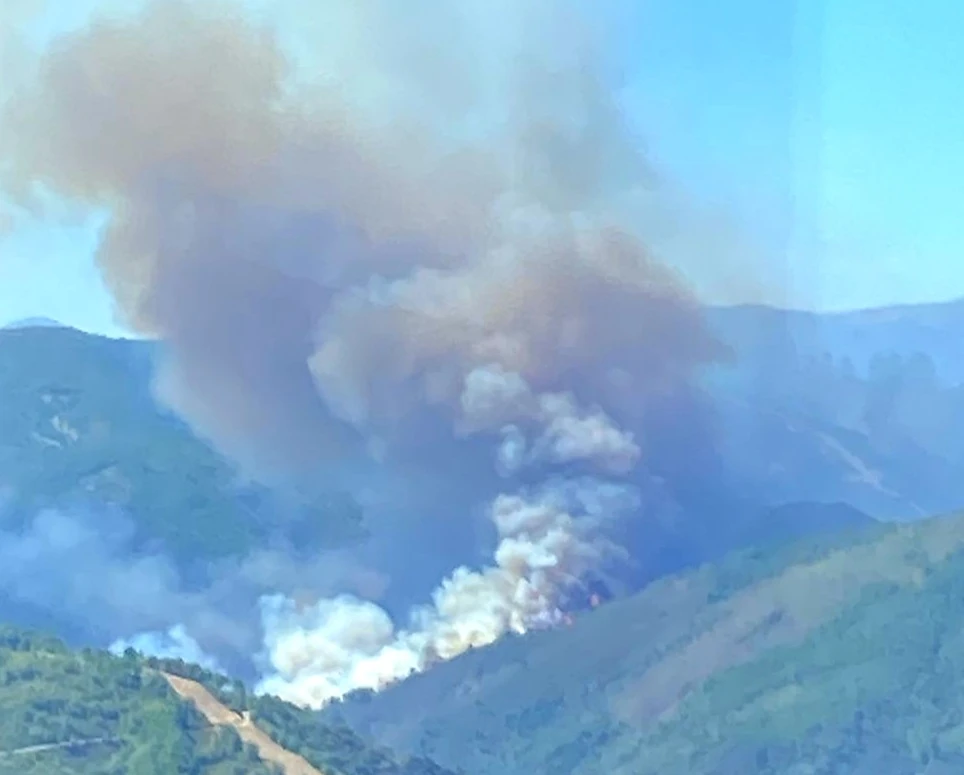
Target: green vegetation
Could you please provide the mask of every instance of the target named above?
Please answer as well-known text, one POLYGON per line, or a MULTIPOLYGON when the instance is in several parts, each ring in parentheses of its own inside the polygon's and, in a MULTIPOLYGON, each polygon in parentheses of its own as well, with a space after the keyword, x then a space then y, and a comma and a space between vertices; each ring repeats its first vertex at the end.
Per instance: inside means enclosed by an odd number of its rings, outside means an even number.
POLYGON ((248 696, 242 684, 179 661, 145 659, 131 652, 119 657, 93 650, 75 652, 53 637, 0 626, 0 775, 51 775, 58 773, 93 775, 275 775, 278 771, 262 763, 255 749, 244 744, 232 727, 210 725, 191 703, 178 698, 162 674, 162 670, 201 682, 234 710, 251 710, 252 721, 282 746, 305 757, 327 775, 453 775, 426 759, 411 758, 400 762, 385 750, 371 748, 347 728, 330 728, 315 715, 272 698, 248 696))
POLYGON ((640 594, 579 617, 572 627, 514 639, 466 655, 381 693, 350 698, 322 713, 328 721, 340 720, 385 745, 428 756, 444 765, 459 763, 473 775, 527 775, 531 773, 639 775, 906 775, 964 771, 964 515, 896 527, 881 526, 836 538, 821 537, 771 552, 743 551, 721 563, 657 582, 640 594))
POLYGON ((387 749, 372 747, 345 725, 324 723, 317 713, 302 709, 273 697, 259 696, 249 692, 242 683, 179 660, 148 658, 146 663, 159 670, 199 682, 228 707, 238 712, 248 711, 253 722, 283 747, 302 756, 313 765, 329 775, 453 775, 452 771, 441 767, 425 757, 411 756, 400 759, 387 749))
POLYGON ((0 773, 12 775, 53 775, 58 772, 79 775, 269 775, 276 772, 262 764, 256 752, 244 745, 232 729, 210 727, 192 705, 179 701, 161 675, 133 659, 121 659, 99 652, 72 653, 56 639, 0 628, 0 773))
POLYGON ((9 485, 11 501, 4 506, 25 519, 46 507, 116 507, 133 520, 139 541, 159 541, 181 562, 241 554, 270 534, 287 534, 305 548, 335 545, 361 537, 360 512, 348 500, 332 494, 306 496, 292 508, 278 509, 273 494, 261 487, 240 485, 236 469, 195 436, 183 422, 158 407, 152 398, 150 378, 153 344, 103 338, 68 329, 40 327, 0 331, 0 492, 9 485))

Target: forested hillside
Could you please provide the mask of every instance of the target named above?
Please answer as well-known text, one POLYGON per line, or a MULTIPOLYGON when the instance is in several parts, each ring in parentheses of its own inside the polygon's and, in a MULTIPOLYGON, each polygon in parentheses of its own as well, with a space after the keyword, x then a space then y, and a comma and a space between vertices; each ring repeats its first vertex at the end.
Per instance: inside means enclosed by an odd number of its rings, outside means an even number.
POLYGON ((6 629, 0 635, 0 771, 12 775, 72 773, 79 775, 130 773, 138 775, 208 774, 213 775, 275 775, 273 770, 263 765, 254 751, 245 749, 238 737, 229 730, 211 728, 191 705, 178 701, 162 676, 134 659, 125 660, 91 650, 75 654, 54 638, 6 629))
POLYGON ((267 489, 244 480, 233 465, 192 433, 186 424, 155 402, 151 387, 153 345, 147 342, 108 339, 65 328, 30 327, 0 331, 0 494, 5 494, 5 509, 26 518, 45 508, 103 511, 113 509, 129 517, 136 529, 138 543, 160 543, 182 563, 242 554, 273 536, 287 536, 304 547, 336 546, 361 536, 360 511, 334 489, 283 500, 267 489))
MULTIPOLYGON (((84 775, 277 775, 277 769, 262 762, 256 749, 244 743, 231 726, 212 726, 192 703, 176 696, 160 668, 204 679, 217 693, 230 695, 237 707, 239 695, 230 689, 238 684, 181 663, 147 661, 131 652, 121 658, 93 650, 73 651, 53 637, 4 627, 0 631, 0 772, 20 775, 64 773, 84 775)), ((323 726, 315 716, 276 700, 251 698, 240 703, 251 710, 251 721, 285 748, 302 755, 326 775, 451 775, 428 760, 412 759, 397 761, 389 752, 368 747, 349 730, 323 726)))
POLYGON ((460 762, 471 775, 525 775, 534 772, 629 775, 781 775, 803 773, 893 775, 964 770, 964 515, 899 527, 877 527, 840 537, 804 541, 775 552, 741 552, 716 565, 657 582, 637 596, 611 603, 578 618, 571 627, 510 640, 460 658, 376 695, 362 695, 325 710, 327 719, 346 719, 364 734, 391 746, 422 752, 443 764, 460 762))

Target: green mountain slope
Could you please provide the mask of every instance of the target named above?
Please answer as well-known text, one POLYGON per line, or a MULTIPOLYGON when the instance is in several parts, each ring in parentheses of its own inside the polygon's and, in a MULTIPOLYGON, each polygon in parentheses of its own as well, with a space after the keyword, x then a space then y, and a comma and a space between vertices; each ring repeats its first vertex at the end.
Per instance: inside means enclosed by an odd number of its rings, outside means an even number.
POLYGON ((0 331, 0 494, 7 490, 6 510, 28 517, 44 508, 115 507, 131 518, 142 542, 160 542, 178 560, 189 561, 241 554, 271 535, 286 534, 303 547, 335 546, 360 535, 360 513, 346 500, 325 492, 281 505, 266 488, 241 484, 236 469, 198 438, 179 420, 154 404, 150 387, 151 343, 108 339, 65 328, 32 327, 0 331))
POLYGON ((571 627, 507 641, 447 663, 374 696, 359 696, 325 710, 327 719, 342 719, 384 744, 420 752, 444 764, 461 763, 471 775, 510 775, 537 772, 626 775, 819 773, 885 775, 964 771, 964 516, 955 516, 899 527, 877 527, 840 537, 803 542, 772 553, 743 552, 722 563, 653 584, 643 592, 580 617, 571 627))
MULTIPOLYGON (((65 773, 76 775, 274 775, 282 771, 262 761, 255 747, 245 744, 231 725, 211 725, 200 708, 175 693, 157 662, 150 663, 131 653, 121 658, 95 651, 73 652, 51 637, 0 627, 0 773, 22 775, 65 773)), ((244 704, 252 711, 246 727, 263 730, 278 744, 301 756, 326 775, 452 775, 427 760, 409 759, 401 762, 385 751, 368 747, 348 730, 323 726, 310 714, 275 700, 253 700, 244 704)), ((221 694, 234 685, 226 679, 175 662, 162 667, 204 679, 221 694)), ((290 775, 311 770, 289 770, 290 775)))
POLYGON ((177 701, 164 679, 136 662, 94 652, 72 653, 56 640, 5 629, 0 637, 0 771, 12 775, 67 773, 128 773, 167 775, 178 773, 207 773, 223 775, 272 773, 253 753, 245 750, 236 735, 209 727, 190 705, 177 701))

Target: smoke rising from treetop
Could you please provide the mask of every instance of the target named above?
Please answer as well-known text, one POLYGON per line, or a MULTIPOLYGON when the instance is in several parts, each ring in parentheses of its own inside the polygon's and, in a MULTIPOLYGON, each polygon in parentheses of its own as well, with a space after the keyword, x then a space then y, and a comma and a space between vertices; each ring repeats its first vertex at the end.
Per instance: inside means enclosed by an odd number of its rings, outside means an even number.
POLYGON ((611 517, 596 508, 613 486, 630 488, 634 469, 652 457, 654 407, 673 407, 684 423, 702 422, 692 378, 697 368, 723 354, 703 325, 696 301, 677 276, 651 254, 626 214, 655 196, 645 161, 605 81, 591 29, 565 0, 422 0, 404 5, 384 0, 332 0, 305 23, 313 32, 308 65, 295 68, 270 28, 256 26, 230 5, 157 0, 130 17, 103 18, 56 42, 0 116, 3 182, 10 193, 39 185, 112 214, 97 261, 127 323, 165 343, 158 393, 224 451, 260 471, 309 470, 321 460, 372 452, 384 463, 417 461, 444 476, 458 456, 472 456, 504 480, 489 509, 499 543, 489 569, 456 571, 398 633, 389 621, 378 644, 359 644, 355 616, 381 617, 369 604, 334 598, 304 611, 282 597, 263 600, 272 684, 305 702, 319 702, 356 685, 377 685, 473 646, 553 618, 561 591, 607 550, 597 531, 611 517))

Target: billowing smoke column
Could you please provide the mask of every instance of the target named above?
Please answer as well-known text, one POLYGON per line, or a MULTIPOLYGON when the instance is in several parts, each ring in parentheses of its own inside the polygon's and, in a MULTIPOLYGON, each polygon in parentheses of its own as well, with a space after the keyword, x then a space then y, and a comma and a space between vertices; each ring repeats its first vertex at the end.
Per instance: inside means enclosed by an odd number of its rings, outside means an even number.
MULTIPOLYGON (((559 595, 604 553, 613 549, 597 538, 600 520, 613 517, 613 510, 600 511, 602 490, 597 482, 584 481, 548 489, 537 496, 499 495, 491 508, 500 539, 492 565, 478 572, 461 566, 438 586, 429 605, 413 610, 410 628, 397 632, 389 616, 377 605, 345 596, 323 601, 302 610, 284 596, 264 598, 263 605, 268 654, 273 673, 261 683, 261 690, 303 705, 318 706, 358 688, 379 689, 439 661, 449 659, 471 648, 488 645, 509 632, 523 633, 534 627, 552 626, 563 618, 557 607, 559 595)), ((625 500, 630 493, 617 490, 614 494, 625 500)))
MULTIPOLYGON (((262 682, 260 689, 301 704, 317 706, 359 688, 379 689, 439 660, 451 659, 470 648, 488 645, 510 631, 521 634, 534 627, 549 626, 561 620, 558 597, 604 555, 615 550, 600 539, 605 522, 632 505, 632 492, 591 476, 544 481, 538 490, 497 495, 489 512, 499 537, 492 564, 479 572, 460 566, 436 588, 431 604, 414 609, 409 628, 398 632, 387 613, 372 603, 346 597, 321 601, 302 610, 282 595, 262 600, 267 650, 273 674, 262 682)), ((600 409, 582 410, 571 394, 535 394, 522 376, 495 363, 468 371, 458 398, 457 427, 464 433, 489 432, 500 438, 496 462, 506 478, 529 466, 582 463, 601 474, 628 475, 641 452, 630 433, 619 430, 600 409)))
POLYGON ((150 2, 133 17, 103 18, 55 43, 4 107, 0 129, 4 189, 26 202, 35 184, 111 214, 97 259, 127 322, 166 343, 158 393, 219 447, 256 472, 309 471, 320 461, 373 454, 385 467, 404 463, 446 477, 457 459, 475 459, 504 486, 488 494, 497 547, 490 565, 478 571, 461 566, 399 627, 375 604, 344 596, 306 603, 271 595, 262 600, 268 672, 262 688, 314 706, 357 687, 378 687, 503 635, 554 622, 561 593, 614 548, 605 541, 606 525, 633 505, 633 476, 646 456, 646 430, 654 408, 671 406, 666 397, 690 395, 693 370, 719 355, 692 299, 671 271, 654 260, 626 215, 652 198, 645 165, 605 82, 588 25, 565 0, 364 0, 330 0, 296 26, 310 36, 295 60, 271 30, 254 25, 235 7, 171 1, 150 2))

